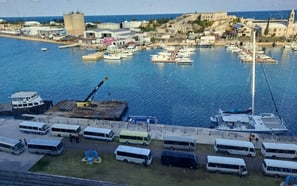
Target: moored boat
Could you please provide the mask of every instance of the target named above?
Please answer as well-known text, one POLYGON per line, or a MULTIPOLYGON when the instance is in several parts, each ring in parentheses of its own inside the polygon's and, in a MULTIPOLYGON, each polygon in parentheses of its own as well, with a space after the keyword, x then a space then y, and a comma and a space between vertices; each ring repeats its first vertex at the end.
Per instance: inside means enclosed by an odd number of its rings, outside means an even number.
POLYGON ((156 117, 150 116, 127 116, 124 120, 124 121, 134 124, 142 124, 140 123, 149 124, 156 124, 158 121, 156 117))
POLYGON ((50 100, 43 100, 40 95, 36 92, 28 92, 20 91, 22 92, 17 92, 13 94, 9 97, 11 101, 12 111, 12 115, 29 114, 40 114, 45 112, 53 106, 53 102, 50 100))
POLYGON ((254 114, 254 108, 255 102, 254 104, 255 90, 255 72, 256 54, 255 33, 254 31, 253 40, 253 52, 252 79, 252 105, 251 109, 249 109, 242 111, 223 111, 221 108, 216 115, 210 117, 211 122, 215 124, 215 128, 218 130, 230 131, 243 132, 248 132, 253 133, 251 132, 268 133, 282 133, 288 131, 281 117, 271 113, 254 114))

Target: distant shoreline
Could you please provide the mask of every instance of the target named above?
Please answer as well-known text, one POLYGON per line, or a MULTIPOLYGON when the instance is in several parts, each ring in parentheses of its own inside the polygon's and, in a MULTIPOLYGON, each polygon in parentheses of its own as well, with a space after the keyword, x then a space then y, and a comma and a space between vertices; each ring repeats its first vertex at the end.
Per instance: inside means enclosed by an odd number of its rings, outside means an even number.
MULTIPOLYGON (((40 42, 44 42, 57 44, 66 45, 75 43, 76 42, 66 41, 58 41, 46 39, 38 38, 23 36, 14 35, 0 34, 0 37, 10 38, 23 40, 40 42)), ((282 47, 286 45, 288 43, 283 41, 284 42, 257 42, 257 45, 262 46, 270 46, 272 47, 274 43, 275 45, 276 46, 280 46, 282 47)), ((225 41, 219 40, 214 43, 214 46, 224 46, 233 42, 235 41, 233 40, 223 40, 225 41)), ((170 43, 162 43, 162 45, 167 44, 173 46, 177 45, 181 45, 181 43, 180 42, 172 42, 170 43)), ((184 45, 189 46, 193 46, 198 44, 195 43, 182 43, 184 45)), ((156 46, 160 44, 156 43, 154 45, 156 46)), ((83 45, 86 47, 86 44, 83 45)), ((91 45, 90 46, 91 48, 91 45)))

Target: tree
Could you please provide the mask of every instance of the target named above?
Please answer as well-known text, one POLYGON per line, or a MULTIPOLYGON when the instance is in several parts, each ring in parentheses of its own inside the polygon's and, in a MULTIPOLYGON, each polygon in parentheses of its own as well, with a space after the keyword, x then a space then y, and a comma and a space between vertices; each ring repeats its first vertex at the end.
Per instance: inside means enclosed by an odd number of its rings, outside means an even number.
POLYGON ((269 26, 270 18, 268 18, 265 30, 264 29, 264 34, 266 37, 269 33, 269 26))

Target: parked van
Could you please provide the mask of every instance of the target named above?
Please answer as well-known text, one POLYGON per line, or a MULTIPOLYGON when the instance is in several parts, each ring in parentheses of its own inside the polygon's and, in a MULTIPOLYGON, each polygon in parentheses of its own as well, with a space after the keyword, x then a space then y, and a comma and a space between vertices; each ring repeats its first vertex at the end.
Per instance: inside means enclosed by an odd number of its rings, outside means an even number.
POLYGON ((194 139, 190 137, 178 136, 164 136, 163 139, 163 146, 164 148, 168 148, 172 150, 177 149, 183 150, 187 150, 191 151, 196 150, 196 143, 194 139))
POLYGON ((161 164, 171 166, 173 166, 188 167, 192 169, 194 168, 198 168, 198 160, 197 156, 193 153, 178 151, 176 151, 164 150, 161 155, 161 164))

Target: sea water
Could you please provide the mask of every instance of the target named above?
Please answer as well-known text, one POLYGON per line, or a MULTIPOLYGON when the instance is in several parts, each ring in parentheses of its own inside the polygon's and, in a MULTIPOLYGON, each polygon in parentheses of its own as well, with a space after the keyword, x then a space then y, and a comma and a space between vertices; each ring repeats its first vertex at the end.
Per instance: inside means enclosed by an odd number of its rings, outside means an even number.
MULTIPOLYGON (((17 91, 38 91, 44 99, 51 99, 56 103, 63 100, 84 100, 97 84, 106 77, 110 78, 100 87, 93 100, 128 100, 128 107, 127 115, 147 115, 156 116, 161 124, 203 127, 210 127, 209 117, 217 112, 219 108, 225 109, 243 109, 251 106, 251 64, 241 63, 235 53, 226 52, 225 47, 203 48, 197 48, 192 58, 194 61, 192 65, 185 65, 154 63, 150 62, 150 55, 158 53, 160 49, 138 51, 134 56, 118 61, 101 59, 97 61, 83 61, 82 56, 96 51, 76 48, 59 49, 57 44, 46 43, 4 38, 0 38, 0 75, 1 79, 0 94, 0 102, 9 102, 8 96, 17 91), (41 51, 41 48, 47 48, 46 52, 41 51)), ((297 103, 297 52, 286 50, 280 47, 265 47, 265 53, 278 60, 278 64, 257 64, 255 108, 255 113, 270 112, 276 111, 262 68, 265 70, 269 85, 279 113, 292 133, 297 131, 296 125, 297 113, 296 109, 297 103)))

